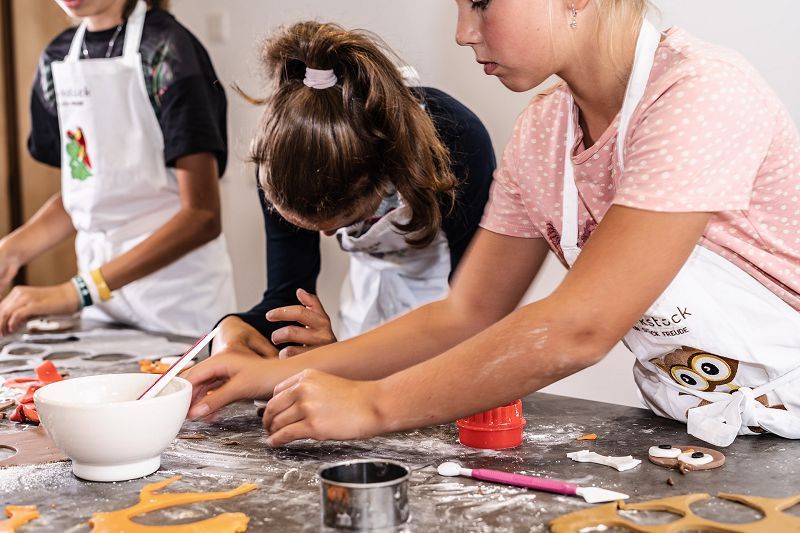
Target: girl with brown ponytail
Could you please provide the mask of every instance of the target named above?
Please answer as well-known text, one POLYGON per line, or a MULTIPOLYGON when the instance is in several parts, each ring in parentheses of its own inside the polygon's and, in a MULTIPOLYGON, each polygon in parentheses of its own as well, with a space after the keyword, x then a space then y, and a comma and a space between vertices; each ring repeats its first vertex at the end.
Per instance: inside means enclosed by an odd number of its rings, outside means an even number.
POLYGON ((277 345, 292 343, 281 352, 285 357, 368 330, 403 312, 446 295, 449 280, 477 228, 486 201, 494 165, 493 149, 487 132, 476 116, 453 98, 436 89, 409 86, 410 67, 398 68, 398 62, 376 36, 330 24, 304 21, 281 30, 266 41, 260 57, 274 85, 272 94, 266 99, 245 98, 266 108, 251 147, 251 157, 258 170, 267 239, 268 288, 262 301, 248 312, 224 318, 221 338, 214 343, 217 351, 243 346, 267 356, 275 350, 263 337, 277 345), (337 236, 342 250, 350 254, 350 271, 344 285, 340 313, 341 327, 335 336, 328 317, 314 293, 320 266, 320 232, 337 236))

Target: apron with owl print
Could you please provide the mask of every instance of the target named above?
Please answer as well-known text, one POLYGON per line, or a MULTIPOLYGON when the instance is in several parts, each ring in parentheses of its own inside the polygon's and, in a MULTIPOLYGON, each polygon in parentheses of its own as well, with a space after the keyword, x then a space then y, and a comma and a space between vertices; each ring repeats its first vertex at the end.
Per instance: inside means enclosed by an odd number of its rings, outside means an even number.
MULTIPOLYGON (((698 244, 673 281, 623 339, 635 356, 634 376, 644 403, 658 415, 687 422, 687 433, 717 446, 728 446, 741 434, 773 433, 787 438, 800 439, 800 314, 741 268, 698 244)), ((620 116, 617 146, 617 156, 620 168, 624 168, 624 142, 632 114, 644 93, 661 34, 646 20, 639 34, 634 65, 620 116)), ((571 159, 575 135, 573 130, 574 106, 570 105, 565 164, 561 246, 570 267, 578 257, 578 196, 571 159)))

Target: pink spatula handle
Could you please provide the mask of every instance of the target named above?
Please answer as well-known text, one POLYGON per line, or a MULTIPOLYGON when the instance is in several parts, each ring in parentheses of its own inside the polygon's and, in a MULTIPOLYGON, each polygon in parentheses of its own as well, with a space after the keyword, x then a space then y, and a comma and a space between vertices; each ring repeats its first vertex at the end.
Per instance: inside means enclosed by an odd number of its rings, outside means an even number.
POLYGON ((576 495, 577 486, 565 482, 552 480, 517 474, 509 473, 487 469, 472 469, 471 477, 476 479, 527 488, 564 495, 576 495))

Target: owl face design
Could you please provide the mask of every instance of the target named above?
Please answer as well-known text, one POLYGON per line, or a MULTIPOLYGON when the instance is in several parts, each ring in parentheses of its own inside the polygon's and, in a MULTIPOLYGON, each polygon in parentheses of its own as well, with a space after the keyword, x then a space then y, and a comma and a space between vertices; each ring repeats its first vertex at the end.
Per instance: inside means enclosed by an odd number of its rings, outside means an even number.
MULTIPOLYGON (((735 377, 738 369, 738 361, 736 360, 688 347, 683 347, 658 358, 649 360, 666 373, 678 384, 694 390, 706 392, 714 391, 719 387, 731 383, 735 377)), ((736 386, 731 385, 731 389, 735 390, 736 386)))

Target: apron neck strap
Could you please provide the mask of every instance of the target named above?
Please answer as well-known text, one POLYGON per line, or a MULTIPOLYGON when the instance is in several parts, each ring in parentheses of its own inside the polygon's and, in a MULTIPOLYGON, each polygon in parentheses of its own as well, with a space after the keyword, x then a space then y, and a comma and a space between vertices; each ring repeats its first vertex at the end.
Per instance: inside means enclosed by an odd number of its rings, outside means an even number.
POLYGON ((80 59, 81 47, 84 40, 86 29, 89 22, 85 19, 78 27, 74 36, 68 53, 65 58, 65 62, 76 62, 80 59))
POLYGON ((636 45, 633 67, 629 78, 623 103, 620 114, 617 137, 617 157, 620 168, 624 168, 624 145, 631 118, 634 111, 643 97, 655 58, 655 54, 660 42, 660 33, 649 20, 644 19, 636 45))
MULTIPOLYGON (((126 23, 127 26, 124 40, 123 57, 133 57, 138 53, 143 29, 147 6, 145 0, 139 0, 126 23)), ((65 58, 65 62, 77 62, 80 58, 81 50, 88 24, 88 20, 84 19, 77 29, 70 46, 69 52, 65 58)))
POLYGON ((572 162, 572 152, 575 141, 575 104, 572 97, 568 96, 569 107, 567 117, 567 127, 565 161, 563 175, 562 210, 562 227, 560 239, 560 246, 566 262, 571 267, 577 259, 580 251, 578 247, 578 192, 574 175, 574 166, 572 162))
POLYGON ((129 58, 138 55, 142 35, 147 7, 145 0, 138 0, 136 5, 127 22, 127 26, 125 36, 123 52, 124 57, 129 58))
MULTIPOLYGON (((617 157, 620 168, 624 169, 623 155, 626 137, 632 115, 644 95, 655 58, 655 53, 660 42, 660 32, 646 18, 642 24, 637 41, 634 61, 620 115, 617 137, 617 157)), ((569 95, 568 100, 569 105, 566 144, 564 162, 564 183, 562 197, 562 224, 560 244, 565 259, 569 266, 573 265, 580 251, 578 244, 578 190, 575 183, 572 159, 572 151, 574 142, 575 116, 575 104, 573 98, 569 95)))

